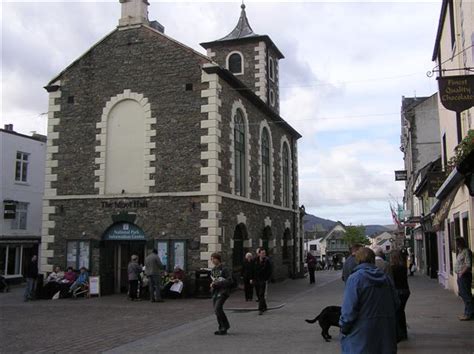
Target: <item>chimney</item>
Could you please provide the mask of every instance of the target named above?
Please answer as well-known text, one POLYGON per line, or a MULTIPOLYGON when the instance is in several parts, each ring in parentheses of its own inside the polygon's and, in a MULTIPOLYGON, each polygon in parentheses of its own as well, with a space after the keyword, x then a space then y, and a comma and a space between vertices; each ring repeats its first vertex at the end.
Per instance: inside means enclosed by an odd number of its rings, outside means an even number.
POLYGON ((4 130, 7 131, 14 131, 13 128, 13 124, 5 124, 4 126, 4 130))
POLYGON ((121 18, 119 21, 119 27, 131 26, 136 25, 149 25, 148 14, 148 8, 149 4, 148 0, 119 0, 122 6, 121 13, 121 18))

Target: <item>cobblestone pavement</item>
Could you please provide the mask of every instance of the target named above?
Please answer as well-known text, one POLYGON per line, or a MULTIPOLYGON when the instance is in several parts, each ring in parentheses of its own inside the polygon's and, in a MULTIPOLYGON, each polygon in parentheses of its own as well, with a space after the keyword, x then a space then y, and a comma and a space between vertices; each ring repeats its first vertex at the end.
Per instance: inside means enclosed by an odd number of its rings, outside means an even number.
MULTIPOLYGON (((343 283, 338 279, 329 283, 320 282, 316 286, 301 292, 287 299, 287 305, 279 310, 271 311, 260 317, 254 313, 229 313, 230 322, 232 327, 228 336, 217 337, 212 334, 216 327, 215 319, 211 316, 159 334, 153 337, 145 338, 126 345, 114 348, 110 353, 144 352, 173 353, 247 353, 255 352, 270 353, 340 353, 338 329, 332 327, 330 332, 333 336, 333 342, 325 343, 320 334, 319 326, 306 324, 303 320, 312 317, 326 306, 340 304, 342 299, 343 283)), ((436 281, 420 275, 410 279, 412 293, 407 306, 407 319, 409 326, 409 340, 399 345, 398 353, 409 353, 472 354, 474 350, 474 322, 459 322, 456 316, 462 312, 463 306, 462 301, 451 292, 440 288, 436 281)))
MULTIPOLYGON (((0 353, 37 352, 99 352, 163 332, 207 317, 213 313, 210 299, 196 299, 168 300, 164 303, 136 302, 127 301, 123 295, 86 299, 42 300, 25 303, 22 300, 23 288, 13 288, 10 293, 0 294, 0 353)), ((308 289, 307 280, 287 280, 280 283, 270 285, 270 297, 269 306, 279 305, 294 294, 308 289)), ((257 307, 256 303, 246 303, 243 299, 243 291, 236 291, 226 305, 230 308, 257 307)), ((320 279, 324 281, 340 276, 336 272, 321 272, 320 279)))
MULTIPOLYGON (((119 296, 110 296, 99 299, 77 300, 39 301, 24 304, 21 300, 21 289, 15 289, 11 294, 0 294, 0 353, 25 352, 103 352, 108 350, 112 353, 245 353, 253 352, 272 353, 340 353, 338 329, 333 327, 329 330, 334 339, 328 344, 321 338, 319 326, 305 323, 303 319, 314 317, 324 306, 341 304, 343 284, 340 280, 340 272, 317 272, 316 286, 309 286, 307 279, 287 281, 271 285, 269 292, 270 306, 285 304, 283 308, 258 316, 256 312, 227 312, 232 326, 228 336, 218 337, 213 335, 216 325, 211 306, 210 300, 201 299, 169 300, 162 304, 152 304, 148 302, 132 303, 119 296)), ((410 279, 412 294, 407 305, 407 319, 409 327, 409 340, 399 345, 399 353, 432 353, 455 354, 474 353, 474 322, 461 322, 456 319, 463 309, 462 301, 451 292, 440 288, 436 281, 418 275, 410 279)), ((226 308, 257 307, 252 303, 246 303, 242 299, 242 291, 233 293, 226 308)))

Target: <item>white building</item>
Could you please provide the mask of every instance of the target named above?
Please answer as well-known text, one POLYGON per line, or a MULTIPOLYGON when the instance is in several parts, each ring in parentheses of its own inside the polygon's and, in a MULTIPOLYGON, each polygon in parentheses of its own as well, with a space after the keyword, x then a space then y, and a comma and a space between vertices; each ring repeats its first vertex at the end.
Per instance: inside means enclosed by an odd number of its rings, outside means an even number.
MULTIPOLYGON (((437 201, 431 210, 433 217, 433 225, 438 237, 437 242, 439 266, 438 276, 439 282, 445 287, 457 291, 457 277, 454 271, 456 256, 455 237, 463 237, 468 247, 474 249, 474 177, 473 170, 474 152, 467 154, 458 154, 457 147, 463 143, 468 144, 473 141, 469 137, 474 134, 474 109, 471 105, 474 94, 472 90, 468 88, 466 94, 452 97, 451 93, 455 90, 440 90, 439 99, 444 101, 439 103, 441 158, 443 169, 448 176, 436 194, 437 201), (448 110, 445 106, 454 101, 458 103, 457 107, 451 106, 448 110), (465 102, 470 103, 464 107, 465 102)), ((441 7, 441 12, 432 60, 436 62, 435 72, 439 82, 443 81, 457 85, 474 79, 472 72, 469 68, 474 67, 474 5, 473 1, 449 0, 443 0, 441 7)))
POLYGON ((46 136, 35 134, 28 136, 15 132, 12 125, 5 125, 5 129, 0 129, 0 198, 2 202, 2 218, 0 224, 0 273, 8 279, 21 278, 25 264, 31 259, 32 255, 38 254, 38 248, 41 238, 42 214, 46 149, 46 136))

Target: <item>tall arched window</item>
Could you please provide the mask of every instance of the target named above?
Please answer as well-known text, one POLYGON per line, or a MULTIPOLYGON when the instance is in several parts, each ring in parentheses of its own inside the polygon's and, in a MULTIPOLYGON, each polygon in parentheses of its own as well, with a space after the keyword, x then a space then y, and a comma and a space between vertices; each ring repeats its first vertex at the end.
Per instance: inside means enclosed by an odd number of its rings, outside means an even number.
POLYGON ((269 60, 269 77, 273 82, 275 79, 275 67, 273 58, 270 57, 269 60))
POLYGON ((289 207, 290 205, 290 161, 288 145, 285 143, 283 144, 282 159, 282 171, 283 197, 282 195, 283 202, 283 206, 285 207, 289 207))
POLYGON ((241 54, 239 53, 232 53, 228 58, 228 64, 227 62, 228 70, 230 71, 234 74, 243 74, 243 59, 241 54))
POLYGON ((237 109, 234 121, 234 140, 235 162, 235 193, 241 196, 245 196, 246 192, 246 169, 245 165, 246 155, 246 149, 245 144, 246 140, 245 133, 245 124, 243 115, 242 111, 239 109, 237 109))
POLYGON ((262 170, 262 201, 269 203, 271 199, 270 197, 271 193, 270 187, 271 185, 271 177, 270 172, 271 174, 270 163, 270 140, 268 131, 265 127, 262 132, 261 146, 262 170))

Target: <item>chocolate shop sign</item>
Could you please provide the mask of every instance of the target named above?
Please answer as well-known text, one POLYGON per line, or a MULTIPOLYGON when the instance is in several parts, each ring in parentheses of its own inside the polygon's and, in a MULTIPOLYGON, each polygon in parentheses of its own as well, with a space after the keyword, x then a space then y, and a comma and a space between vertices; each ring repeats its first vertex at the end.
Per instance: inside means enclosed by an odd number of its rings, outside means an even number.
POLYGON ((446 109, 460 113, 474 106, 474 75, 464 75, 462 76, 452 76, 438 77, 440 99, 443 105, 446 109))

